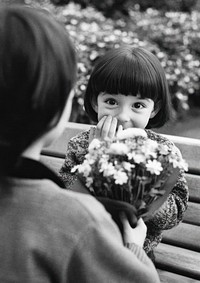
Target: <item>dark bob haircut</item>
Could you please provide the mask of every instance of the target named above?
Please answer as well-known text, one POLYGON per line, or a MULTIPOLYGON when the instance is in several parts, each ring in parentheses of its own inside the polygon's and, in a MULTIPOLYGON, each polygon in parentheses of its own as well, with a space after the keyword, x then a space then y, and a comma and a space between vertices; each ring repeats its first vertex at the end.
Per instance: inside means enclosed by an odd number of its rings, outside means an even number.
POLYGON ((124 46, 110 50, 103 56, 99 58, 90 76, 84 99, 84 106, 87 113, 93 121, 97 122, 97 114, 94 110, 93 106, 97 103, 97 97, 102 91, 111 94, 119 94, 137 96, 138 94, 142 98, 149 98, 153 100, 155 104, 155 109, 159 104, 160 109, 154 118, 150 119, 147 128, 151 128, 160 127, 166 123, 170 119, 171 113, 171 101, 166 78, 164 71, 157 57, 150 52, 142 48, 137 48, 130 46, 124 46))
POLYGON ((45 10, 37 9, 21 5, 10 5, 8 6, 1 6, 0 13, 0 158, 4 154, 7 158, 13 156, 13 159, 21 154, 29 145, 46 132, 55 127, 59 121, 65 107, 70 92, 76 80, 76 53, 64 26, 55 19, 50 13, 45 10))

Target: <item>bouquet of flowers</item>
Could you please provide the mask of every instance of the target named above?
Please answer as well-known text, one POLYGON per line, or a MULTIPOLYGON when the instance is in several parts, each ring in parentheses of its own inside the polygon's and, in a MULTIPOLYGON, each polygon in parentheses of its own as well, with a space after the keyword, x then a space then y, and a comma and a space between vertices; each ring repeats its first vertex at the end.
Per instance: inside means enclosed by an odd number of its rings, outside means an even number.
MULTIPOLYGON (((168 146, 160 144, 148 138, 146 132, 141 129, 132 128, 122 131, 120 135, 115 139, 111 140, 101 141, 95 138, 89 146, 89 151, 83 163, 74 167, 71 172, 77 172, 90 192, 97 197, 104 197, 127 202, 131 204, 136 208, 138 217, 145 215, 154 201, 166 194, 166 188, 165 184, 175 168, 179 171, 180 169, 187 170, 187 165, 185 161, 171 150, 168 146)), ((174 187, 172 186, 170 190, 174 187)))

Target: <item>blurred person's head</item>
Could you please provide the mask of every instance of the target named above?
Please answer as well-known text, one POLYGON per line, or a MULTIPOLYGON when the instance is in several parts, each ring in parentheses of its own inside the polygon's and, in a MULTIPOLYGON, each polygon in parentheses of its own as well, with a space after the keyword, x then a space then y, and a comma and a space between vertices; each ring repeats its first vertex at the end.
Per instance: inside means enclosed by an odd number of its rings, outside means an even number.
POLYGON ((40 137, 54 129, 59 123, 60 119, 63 115, 68 97, 73 87, 76 77, 76 56, 74 47, 71 42, 64 26, 60 23, 47 11, 19 5, 10 5, 7 7, 3 6, 0 10, 0 155, 1 159, 0 166, 0 171, 5 171, 9 170, 23 152, 25 150, 40 137))

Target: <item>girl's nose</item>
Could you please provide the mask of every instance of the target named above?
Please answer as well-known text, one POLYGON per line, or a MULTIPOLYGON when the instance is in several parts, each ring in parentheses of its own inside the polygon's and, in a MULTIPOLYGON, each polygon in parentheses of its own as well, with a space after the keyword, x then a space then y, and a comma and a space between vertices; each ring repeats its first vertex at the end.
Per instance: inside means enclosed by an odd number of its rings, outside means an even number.
POLYGON ((123 110, 119 112, 121 113, 118 113, 117 118, 119 121, 124 123, 125 122, 131 121, 130 120, 130 118, 129 111, 126 109, 123 110))

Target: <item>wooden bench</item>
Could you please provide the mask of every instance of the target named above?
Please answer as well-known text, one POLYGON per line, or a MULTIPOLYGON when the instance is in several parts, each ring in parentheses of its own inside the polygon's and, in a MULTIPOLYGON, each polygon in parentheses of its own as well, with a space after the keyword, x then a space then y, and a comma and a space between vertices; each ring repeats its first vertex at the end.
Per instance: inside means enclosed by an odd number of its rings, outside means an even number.
MULTIPOLYGON (((184 158, 189 163, 189 170, 186 175, 190 192, 189 206, 185 216, 183 222, 173 229, 164 232, 163 240, 156 249, 156 266, 160 276, 161 282, 166 283, 189 283, 200 282, 200 140, 166 135, 169 139, 173 141, 181 151, 184 158)), ((43 150, 41 156, 41 161, 44 163, 56 172, 59 170, 64 160, 68 140, 79 132, 87 129, 91 126, 87 125, 74 123, 67 123, 66 129, 59 139, 54 142, 51 146, 43 150)))

